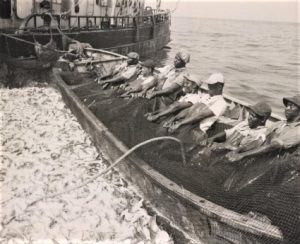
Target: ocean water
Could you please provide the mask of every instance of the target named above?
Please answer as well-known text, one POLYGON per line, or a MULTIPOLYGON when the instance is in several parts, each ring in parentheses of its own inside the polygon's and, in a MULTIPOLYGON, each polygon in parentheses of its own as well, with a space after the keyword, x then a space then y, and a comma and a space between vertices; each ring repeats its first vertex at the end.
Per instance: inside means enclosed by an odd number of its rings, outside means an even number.
POLYGON ((177 50, 185 50, 191 54, 191 61, 188 65, 189 72, 198 76, 203 79, 215 72, 223 72, 226 82, 225 93, 233 96, 247 102, 252 103, 262 100, 269 102, 276 114, 283 115, 282 97, 287 96, 291 96, 300 92, 300 67, 299 48, 300 44, 299 31, 299 24, 292 23, 259 22, 247 21, 223 20, 192 18, 177 18, 173 17, 171 28, 171 42, 167 45, 172 49, 162 51, 156 55, 161 65, 172 61, 177 50))

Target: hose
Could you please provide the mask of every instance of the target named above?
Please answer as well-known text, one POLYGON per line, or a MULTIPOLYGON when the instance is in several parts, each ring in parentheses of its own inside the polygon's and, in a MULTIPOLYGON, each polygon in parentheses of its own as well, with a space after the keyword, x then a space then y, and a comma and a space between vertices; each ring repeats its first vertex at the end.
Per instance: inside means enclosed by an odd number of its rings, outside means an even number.
POLYGON ((38 199, 30 203, 26 208, 27 208, 34 205, 38 202, 48 198, 52 198, 65 194, 83 187, 94 181, 96 179, 103 175, 112 169, 120 163, 125 158, 137 149, 145 145, 156 141, 167 140, 172 140, 177 142, 180 144, 182 160, 184 167, 186 164, 186 159, 184 149, 182 142, 178 139, 174 137, 168 136, 164 136, 162 137, 158 137, 147 140, 140 143, 136 145, 130 149, 126 152, 107 168, 90 179, 79 185, 66 190, 61 192, 46 196, 38 198, 38 199))

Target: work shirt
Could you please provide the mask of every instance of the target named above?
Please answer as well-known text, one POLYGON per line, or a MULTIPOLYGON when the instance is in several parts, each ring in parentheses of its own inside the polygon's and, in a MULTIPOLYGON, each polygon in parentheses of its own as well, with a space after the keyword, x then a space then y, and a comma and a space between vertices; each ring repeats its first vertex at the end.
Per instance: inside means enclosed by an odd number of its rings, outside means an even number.
POLYGON ((190 93, 186 94, 179 99, 178 102, 188 102, 192 104, 199 103, 203 103, 207 102, 210 97, 209 94, 204 93, 200 92, 199 92, 195 94, 190 93))
POLYGON ((271 133, 272 133, 272 137, 271 142, 275 142, 279 143, 282 147, 286 149, 300 144, 300 122, 286 123, 288 122, 279 122, 275 124, 269 129, 270 134, 271 133))
POLYGON ((266 139, 267 128, 264 126, 260 126, 256 128, 251 129, 248 124, 248 121, 242 121, 231 129, 225 130, 226 136, 226 143, 228 143, 233 146, 242 146, 252 142, 260 139, 263 143, 266 139))
POLYGON ((139 69, 137 65, 127 65, 127 62, 124 62, 120 64, 112 67, 111 67, 110 71, 105 75, 110 75, 115 77, 116 75, 120 76, 121 75, 126 79, 128 80, 134 78, 134 76, 137 76, 139 72, 139 69))
POLYGON ((209 98, 204 104, 213 112, 214 116, 209 117, 202 120, 199 125, 200 129, 204 132, 207 132, 220 116, 222 116, 226 110, 228 105, 224 99, 222 95, 217 95, 209 98))
POLYGON ((132 87, 140 86, 140 84, 143 88, 146 84, 153 82, 154 79, 156 79, 153 75, 149 76, 146 77, 141 74, 142 75, 137 76, 139 77, 128 84, 132 87))
POLYGON ((138 69, 136 65, 128 65, 130 66, 125 67, 122 72, 121 74, 124 78, 128 80, 132 78, 136 75, 138 74, 138 69))
POLYGON ((182 87, 184 82, 184 76, 187 72, 185 67, 181 68, 175 68, 175 66, 173 65, 167 65, 167 66, 161 69, 160 68, 160 73, 159 78, 161 78, 165 79, 162 85, 161 86, 161 90, 171 87, 173 84, 177 84, 182 87))

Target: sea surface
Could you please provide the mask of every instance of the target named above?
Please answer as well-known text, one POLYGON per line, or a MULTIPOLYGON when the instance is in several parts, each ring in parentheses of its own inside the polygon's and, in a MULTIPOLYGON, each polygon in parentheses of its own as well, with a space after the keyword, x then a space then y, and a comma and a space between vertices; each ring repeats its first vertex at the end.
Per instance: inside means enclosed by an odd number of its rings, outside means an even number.
POLYGON ((205 80, 213 72, 223 72, 226 81, 225 93, 252 104, 260 100, 268 101, 276 114, 283 115, 282 97, 287 96, 292 96, 300 92, 300 62, 299 53, 300 43, 299 30, 300 25, 295 23, 256 22, 252 21, 223 20, 192 18, 178 18, 173 17, 171 27, 171 41, 168 45, 171 49, 165 49, 161 52, 156 54, 156 59, 160 60, 159 65, 162 65, 172 61, 176 52, 180 50, 185 50, 191 54, 191 61, 187 66, 190 72, 205 80))

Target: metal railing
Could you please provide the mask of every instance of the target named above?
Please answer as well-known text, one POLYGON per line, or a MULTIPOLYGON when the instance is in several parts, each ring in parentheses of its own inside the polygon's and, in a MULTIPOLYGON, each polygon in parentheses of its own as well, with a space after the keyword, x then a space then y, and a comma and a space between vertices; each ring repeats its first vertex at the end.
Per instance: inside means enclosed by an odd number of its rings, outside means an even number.
MULTIPOLYGON (((53 19, 55 19, 57 23, 55 23, 60 29, 65 30, 99 30, 114 29, 135 28, 149 25, 150 26, 169 21, 170 19, 170 12, 161 12, 159 13, 155 13, 151 15, 138 16, 134 17, 124 16, 115 16, 111 17, 105 16, 93 16, 73 15, 63 16, 57 15, 53 15, 53 19)), ((39 14, 33 14, 25 20, 20 29, 27 31, 39 30, 41 31, 54 27, 50 20, 47 24, 47 22, 45 19, 47 15, 39 14)))

